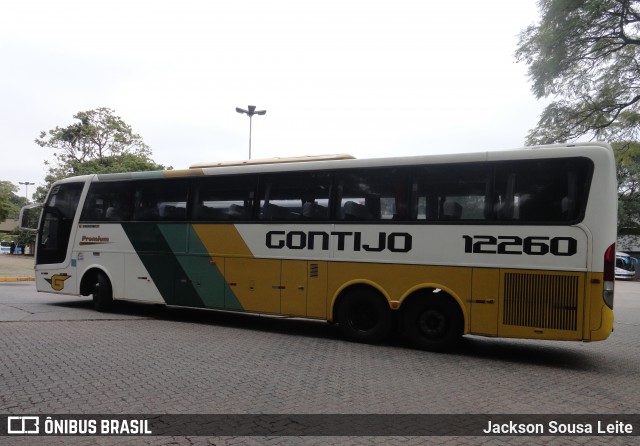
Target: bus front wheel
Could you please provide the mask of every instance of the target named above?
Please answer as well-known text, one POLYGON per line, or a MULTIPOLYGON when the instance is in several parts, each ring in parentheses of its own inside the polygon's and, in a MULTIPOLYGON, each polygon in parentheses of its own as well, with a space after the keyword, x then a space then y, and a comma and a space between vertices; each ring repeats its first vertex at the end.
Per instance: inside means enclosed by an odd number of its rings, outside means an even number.
POLYGON ((102 312, 107 311, 112 308, 113 302, 113 296, 111 283, 104 273, 99 272, 95 275, 93 290, 93 305, 95 310, 102 312))
POLYGON ((439 296, 421 298, 408 302, 403 311, 403 326, 405 334, 413 345, 424 350, 437 351, 445 351, 451 349, 460 339, 463 333, 463 317, 457 304, 452 298, 439 296))
POLYGON ((375 292, 361 288, 348 292, 341 301, 336 312, 336 319, 339 329, 346 338, 353 341, 367 343, 377 343, 383 341, 389 334, 393 325, 393 317, 384 297, 375 292))

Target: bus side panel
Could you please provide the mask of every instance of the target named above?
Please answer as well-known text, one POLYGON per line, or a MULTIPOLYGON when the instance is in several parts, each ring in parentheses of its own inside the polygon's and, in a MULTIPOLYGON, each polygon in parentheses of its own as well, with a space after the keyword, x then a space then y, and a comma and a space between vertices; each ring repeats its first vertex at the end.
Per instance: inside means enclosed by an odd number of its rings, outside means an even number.
POLYGON ((79 224, 73 251, 72 263, 77 262, 78 287, 81 279, 90 269, 98 269, 106 273, 112 285, 114 299, 132 300, 146 302, 163 303, 164 299, 152 277, 121 224, 79 224))
POLYGON ((226 279, 227 283, 242 306, 246 311, 262 313, 280 314, 280 275, 281 261, 268 259, 236 258, 225 258, 226 279))
MULTIPOLYGON (((326 319, 327 281, 327 263, 320 261, 265 259, 256 258, 246 243, 256 241, 239 231, 237 225, 227 224, 192 224, 189 239, 189 253, 207 256, 216 266, 218 271, 208 276, 217 275, 215 280, 225 288, 225 308, 231 310, 263 312, 326 319)), ((264 244, 265 235, 261 239, 264 244)))
MULTIPOLYGON (((179 262, 180 255, 186 255, 188 224, 127 223, 122 225, 129 240, 148 274, 147 276, 129 275, 132 281, 141 283, 152 281, 159 291, 166 304, 195 307, 205 307, 204 303, 191 283, 186 279, 187 275, 179 262)), ((128 299, 141 300, 132 295, 128 295, 128 299)))
POLYGON ((307 224, 301 225, 276 224, 193 225, 199 233, 207 233, 202 239, 211 240, 211 248, 216 255, 247 256, 258 258, 341 261, 374 264, 406 264, 450 267, 461 266, 491 268, 510 268, 546 270, 553 269, 568 271, 586 270, 589 245, 584 229, 574 226, 546 226, 441 224, 436 225, 374 224, 367 225, 351 223, 334 224, 307 224))
POLYGON ((166 254, 140 254, 133 253, 125 255, 125 300, 154 303, 170 303, 167 300, 168 293, 172 292, 173 271, 167 262, 162 262, 162 258, 166 257, 166 254))
MULTIPOLYGON (((212 299, 218 304, 218 297, 210 297, 211 293, 217 295, 222 288, 225 309, 237 311, 259 311, 254 308, 268 308, 263 302, 254 302, 255 298, 256 277, 251 277, 253 268, 260 265, 251 263, 253 256, 233 224, 191 224, 189 232, 189 253, 199 255, 209 263, 209 272, 206 271, 206 266, 200 266, 203 270, 202 279, 209 282, 208 287, 203 290, 205 301, 212 299)), ((269 312, 275 310, 276 303, 273 297, 268 298, 273 301, 269 312)), ((267 277, 269 282, 273 282, 276 277, 267 277)), ((270 293, 274 289, 268 288, 270 293)), ((277 280, 279 281, 279 268, 277 280)), ((260 283, 260 288, 265 284, 260 283)), ((277 303, 279 311, 279 299, 277 303)))
POLYGON ((210 256, 183 254, 177 256, 177 260, 180 266, 177 271, 177 275, 175 279, 175 293, 177 299, 182 299, 190 293, 194 293, 203 303, 205 308, 220 309, 225 309, 225 284, 217 264, 210 256))

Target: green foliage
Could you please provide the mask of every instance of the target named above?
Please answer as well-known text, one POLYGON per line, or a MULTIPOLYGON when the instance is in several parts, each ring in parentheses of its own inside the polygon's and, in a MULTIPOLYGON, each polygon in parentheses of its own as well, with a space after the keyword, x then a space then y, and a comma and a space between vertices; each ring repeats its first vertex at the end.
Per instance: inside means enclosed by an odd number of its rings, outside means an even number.
POLYGON ((58 151, 55 155, 60 164, 74 166, 84 161, 97 160, 112 156, 119 156, 125 154, 132 154, 140 156, 149 156, 152 152, 139 135, 132 132, 132 128, 119 117, 114 115, 111 109, 102 107, 97 109, 78 113, 73 117, 81 121, 64 128, 57 127, 49 132, 41 132, 40 137, 35 140, 40 146, 52 148, 58 151))
POLYGON ((144 142, 141 136, 133 133, 132 128, 127 124, 110 109, 102 107, 97 109, 77 113, 74 117, 80 121, 63 128, 57 127, 47 132, 42 132, 35 142, 42 147, 54 149, 55 162, 44 162, 49 167, 44 186, 38 187, 34 195, 37 201, 44 201, 47 192, 54 181, 71 176, 99 173, 113 173, 137 171, 161 170, 166 168, 150 159, 151 150, 144 142))
POLYGON ((640 142, 620 142, 613 144, 617 165, 618 191, 618 234, 640 234, 640 142))
POLYGON ((540 144, 573 140, 584 135, 612 141, 637 140, 640 127, 640 59, 639 49, 640 39, 640 0, 539 0, 542 20, 539 24, 527 28, 521 33, 516 59, 526 63, 534 94, 539 98, 552 96, 557 99, 545 108, 536 127, 530 132, 526 141, 530 144, 540 144))
POLYGON ((0 223, 8 218, 18 219, 20 208, 26 203, 26 199, 23 197, 19 197, 16 193, 20 189, 15 185, 8 181, 0 181, 0 223))
POLYGON ((34 246, 36 239, 36 232, 23 230, 18 230, 17 234, 15 235, 14 240, 18 245, 22 245, 27 246, 29 245, 34 246))

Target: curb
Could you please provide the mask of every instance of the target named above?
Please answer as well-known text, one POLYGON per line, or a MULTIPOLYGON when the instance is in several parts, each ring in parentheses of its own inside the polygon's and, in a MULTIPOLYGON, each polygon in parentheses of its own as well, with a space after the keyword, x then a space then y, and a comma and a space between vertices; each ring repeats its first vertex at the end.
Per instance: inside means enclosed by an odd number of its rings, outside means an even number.
POLYGON ((0 277, 0 282, 14 282, 31 281, 35 281, 35 279, 31 277, 0 277))

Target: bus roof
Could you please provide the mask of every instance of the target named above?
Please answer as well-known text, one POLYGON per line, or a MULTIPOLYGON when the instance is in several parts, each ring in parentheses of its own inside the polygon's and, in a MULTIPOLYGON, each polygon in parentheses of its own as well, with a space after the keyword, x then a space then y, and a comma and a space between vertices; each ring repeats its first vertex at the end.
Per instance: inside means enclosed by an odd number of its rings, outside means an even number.
POLYGON ((358 159, 346 154, 259 159, 254 160, 201 163, 192 165, 187 169, 87 175, 79 177, 70 177, 59 182, 87 180, 88 176, 98 181, 115 181, 132 179, 149 179, 169 177, 188 177, 206 175, 229 175, 274 172, 310 171, 326 169, 367 168, 429 164, 494 161, 505 161, 522 159, 525 152, 527 159, 552 158, 579 156, 599 157, 605 152, 612 160, 613 154, 611 147, 604 143, 593 142, 589 143, 560 144, 505 150, 459 153, 422 155, 416 156, 358 159))
POLYGON ((218 167, 225 167, 249 165, 271 164, 290 163, 320 161, 356 159, 352 155, 346 154, 330 154, 328 155, 317 155, 288 157, 278 157, 259 159, 240 160, 234 161, 212 162, 207 162, 195 163, 188 168, 192 169, 218 167))

